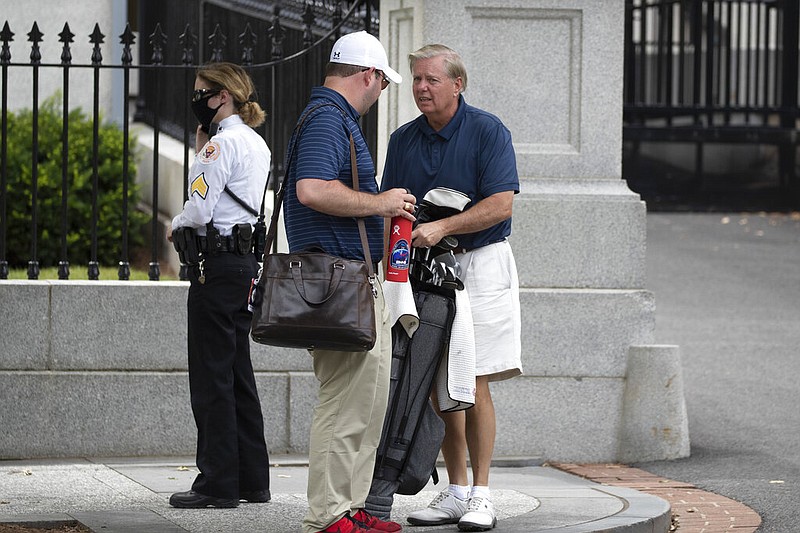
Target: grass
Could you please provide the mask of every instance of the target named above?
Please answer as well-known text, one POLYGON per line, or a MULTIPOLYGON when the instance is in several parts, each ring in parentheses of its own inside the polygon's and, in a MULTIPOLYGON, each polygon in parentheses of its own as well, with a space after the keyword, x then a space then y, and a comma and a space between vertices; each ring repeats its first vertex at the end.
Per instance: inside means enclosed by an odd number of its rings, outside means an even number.
MULTIPOLYGON (((69 281, 80 280, 88 280, 88 268, 84 265, 70 265, 69 274, 69 281)), ((107 281, 118 280, 118 265, 100 266, 100 272, 99 281, 107 281)), ((44 267, 40 269, 38 280, 58 280, 58 267, 44 267)), ((130 281, 148 281, 149 277, 148 270, 130 268, 130 281)), ((24 269, 10 269, 8 279, 11 280, 28 280, 27 268, 24 269)), ((166 273, 162 270, 160 276, 160 281, 177 281, 179 277, 166 273)))

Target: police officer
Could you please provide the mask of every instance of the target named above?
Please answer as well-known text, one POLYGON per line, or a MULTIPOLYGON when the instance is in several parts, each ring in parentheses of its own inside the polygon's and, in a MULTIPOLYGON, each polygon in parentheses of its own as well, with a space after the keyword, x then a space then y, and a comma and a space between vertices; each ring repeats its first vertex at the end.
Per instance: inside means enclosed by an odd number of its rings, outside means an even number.
POLYGON ((198 68, 190 105, 200 124, 197 129, 196 156, 188 178, 188 198, 181 213, 173 219, 167 239, 174 240, 182 258, 189 263, 188 324, 188 362, 191 402, 198 433, 196 463, 200 472, 189 491, 172 494, 169 504, 180 508, 236 507, 240 501, 265 502, 270 500, 268 456, 264 435, 263 419, 250 356, 249 335, 251 316, 247 306, 250 283, 257 273, 258 263, 250 248, 255 209, 260 206, 270 165, 270 151, 265 142, 252 128, 264 123, 265 113, 254 99, 254 86, 248 74, 236 65, 219 61, 198 68))

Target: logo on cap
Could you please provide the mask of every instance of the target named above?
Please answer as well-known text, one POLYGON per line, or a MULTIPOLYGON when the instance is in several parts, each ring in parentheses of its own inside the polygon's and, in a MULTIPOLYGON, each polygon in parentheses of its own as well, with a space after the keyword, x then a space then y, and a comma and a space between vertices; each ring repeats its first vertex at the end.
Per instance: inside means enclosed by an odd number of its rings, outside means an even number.
POLYGON ((333 59, 337 60, 340 59, 341 52, 337 51, 333 53, 333 59))

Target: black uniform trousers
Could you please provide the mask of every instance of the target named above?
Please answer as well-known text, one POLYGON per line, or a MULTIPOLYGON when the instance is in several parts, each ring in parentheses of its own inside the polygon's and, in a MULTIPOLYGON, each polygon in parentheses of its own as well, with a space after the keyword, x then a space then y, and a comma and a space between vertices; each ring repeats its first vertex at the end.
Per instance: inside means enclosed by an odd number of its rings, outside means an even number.
POLYGON ((250 356, 249 332, 252 314, 246 309, 251 278, 256 276, 258 265, 253 255, 222 252, 215 256, 207 256, 204 265, 205 283, 199 282, 200 267, 189 268, 188 321, 188 354, 191 403, 198 432, 196 463, 200 472, 191 489, 204 495, 238 500, 241 492, 269 489, 269 461, 264 435, 264 424, 250 356))

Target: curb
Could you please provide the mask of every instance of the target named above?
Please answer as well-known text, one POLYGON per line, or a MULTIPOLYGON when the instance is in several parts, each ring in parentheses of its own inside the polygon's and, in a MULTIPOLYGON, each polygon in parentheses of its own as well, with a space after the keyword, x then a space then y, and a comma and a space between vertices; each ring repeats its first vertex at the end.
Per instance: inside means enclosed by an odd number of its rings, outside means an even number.
POLYGON ((754 533, 761 524, 761 517, 749 507, 732 499, 699 489, 691 484, 660 477, 640 469, 621 464, 595 464, 549 463, 548 466, 588 479, 601 484, 616 487, 627 487, 667 500, 671 506, 672 524, 669 530, 684 533, 720 532, 734 530, 738 533, 754 533))

